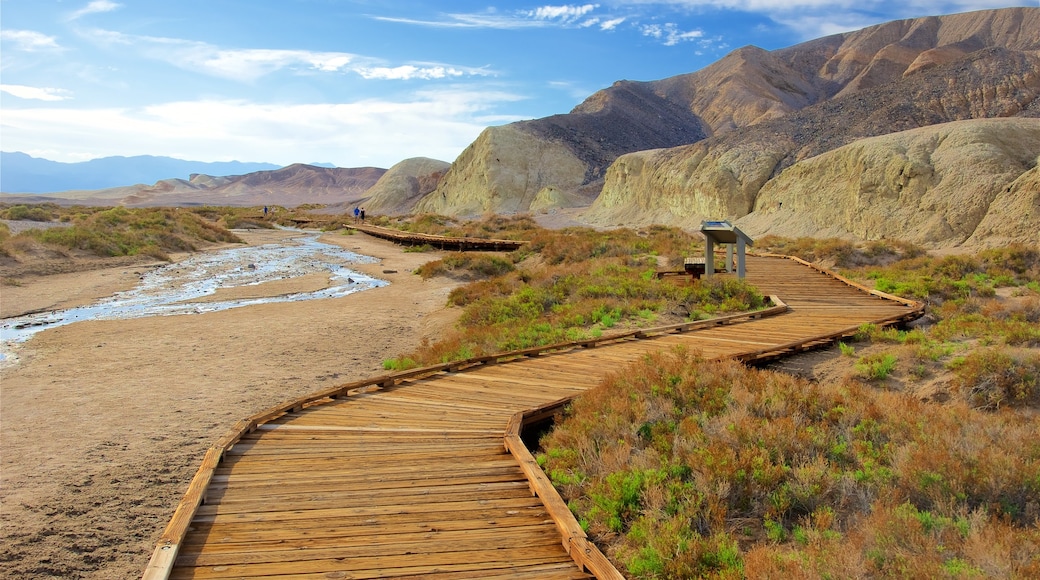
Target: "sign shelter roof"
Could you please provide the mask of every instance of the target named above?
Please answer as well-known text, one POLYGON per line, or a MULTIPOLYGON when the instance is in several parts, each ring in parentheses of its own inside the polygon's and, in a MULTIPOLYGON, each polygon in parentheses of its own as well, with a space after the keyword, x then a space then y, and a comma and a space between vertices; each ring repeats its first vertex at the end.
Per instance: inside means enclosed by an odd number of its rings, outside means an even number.
POLYGON ((733 272, 734 252, 734 245, 736 249, 736 270, 739 278, 745 278, 745 268, 746 246, 753 245, 753 240, 730 222, 725 220, 717 221, 702 221, 700 230, 706 238, 705 257, 705 275, 709 277, 714 274, 714 244, 724 244, 727 249, 725 270, 729 272, 733 272))

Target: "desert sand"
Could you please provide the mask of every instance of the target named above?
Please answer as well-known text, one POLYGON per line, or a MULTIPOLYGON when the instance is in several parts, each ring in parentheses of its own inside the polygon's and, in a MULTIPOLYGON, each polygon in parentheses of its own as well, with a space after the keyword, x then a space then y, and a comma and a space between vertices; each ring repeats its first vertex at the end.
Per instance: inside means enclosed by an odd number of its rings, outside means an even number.
MULTIPOLYGON (((382 260, 379 264, 355 266, 356 270, 391 283, 336 299, 259 305, 205 314, 76 323, 40 332, 11 355, 0 370, 0 578, 135 578, 141 574, 159 537, 208 447, 237 421, 282 401, 325 388, 381 373, 383 360, 409 351, 453 324, 456 313, 446 307, 447 294, 459 283, 444 278, 425 281, 411 272, 425 262, 438 258, 438 253, 406 253, 396 245, 364 235, 327 234, 321 240, 382 260)), ((0 302, 4 315, 80 305, 134 286, 146 264, 28 279, 20 286, 3 286, 0 302)), ((311 276, 292 282, 265 283, 248 291, 279 293, 311 289, 320 282, 311 276)), ((266 243, 286 234, 272 230, 241 233, 249 244, 266 243)))

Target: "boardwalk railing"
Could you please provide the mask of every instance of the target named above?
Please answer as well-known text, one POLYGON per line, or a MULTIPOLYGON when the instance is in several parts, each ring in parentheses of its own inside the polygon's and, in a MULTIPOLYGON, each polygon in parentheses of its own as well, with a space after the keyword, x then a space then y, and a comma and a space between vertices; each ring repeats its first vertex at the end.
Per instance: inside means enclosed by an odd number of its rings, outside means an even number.
POLYGON ((521 437, 523 428, 528 424, 540 421, 552 416, 561 411, 574 397, 568 397, 540 407, 515 414, 508 423, 504 440, 505 447, 517 461, 529 482, 531 493, 541 499, 561 535, 564 548, 582 571, 590 573, 600 580, 624 580, 624 577, 589 538, 523 441, 521 437))
POLYGON ((346 228, 363 232, 373 236, 408 245, 422 245, 426 244, 439 249, 451 249, 461 251, 472 250, 511 251, 519 248, 527 242, 523 241, 469 237, 449 237, 430 234, 407 232, 391 228, 359 224, 353 225, 345 224, 346 228))

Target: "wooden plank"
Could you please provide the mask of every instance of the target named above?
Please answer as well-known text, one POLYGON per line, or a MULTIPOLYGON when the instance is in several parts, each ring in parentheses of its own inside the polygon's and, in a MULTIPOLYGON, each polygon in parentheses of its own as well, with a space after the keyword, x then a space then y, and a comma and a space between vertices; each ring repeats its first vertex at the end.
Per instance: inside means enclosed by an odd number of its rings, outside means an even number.
POLYGON ((396 504, 315 509, 292 509, 291 507, 273 508, 268 511, 248 513, 216 513, 220 506, 200 506, 193 522, 280 522, 294 520, 317 518, 328 518, 358 516, 373 516, 393 514, 422 513, 429 515, 434 513, 451 512, 479 507, 498 508, 507 511, 541 507, 537 499, 526 497, 518 498, 487 500, 476 502, 432 502, 420 504, 396 504))
POLYGON ((401 556, 414 554, 482 550, 492 543, 498 549, 514 549, 528 547, 558 545, 558 533, 551 523, 527 526, 492 530, 480 529, 375 535, 361 537, 313 538, 286 540, 198 549, 183 548, 177 560, 179 566, 210 566, 280 562, 299 562, 309 560, 387 556, 401 556))
MULTIPOLYGON (((461 570, 457 569, 443 573, 427 571, 421 574, 411 575, 398 575, 392 576, 397 580, 462 580, 469 579, 492 580, 523 580, 527 579, 542 580, 584 580, 592 577, 587 574, 577 571, 571 561, 550 564, 540 564, 513 566, 494 571, 490 570, 461 570)), ((317 573, 313 574, 301 574, 264 576, 265 580, 327 580, 331 577, 335 578, 335 574, 317 573)), ((350 575, 343 578, 379 578, 379 572, 372 573, 367 571, 363 576, 350 575)))
POLYGON ((353 577, 364 577, 364 570, 378 574, 367 577, 384 577, 435 572, 466 571, 484 569, 507 569, 515 565, 548 563, 566 561, 567 553, 552 546, 538 546, 531 548, 473 550, 450 552, 416 553, 397 556, 360 557, 347 559, 335 558, 320 560, 292 561, 191 568, 185 567, 186 572, 190 570, 190 576, 181 574, 181 568, 176 568, 172 578, 190 577, 199 579, 252 577, 265 575, 348 572, 353 577))
POLYGON ((427 514, 406 514, 377 517, 313 519, 281 523, 273 527, 269 522, 221 524, 196 524, 192 529, 193 533, 181 544, 184 550, 198 550, 243 544, 250 546, 268 543, 283 544, 297 538, 315 539, 326 538, 359 538, 360 542, 367 538, 400 534, 420 534, 445 531, 474 530, 493 530, 553 524, 544 508, 520 510, 467 510, 454 513, 451 519, 430 519, 427 514))

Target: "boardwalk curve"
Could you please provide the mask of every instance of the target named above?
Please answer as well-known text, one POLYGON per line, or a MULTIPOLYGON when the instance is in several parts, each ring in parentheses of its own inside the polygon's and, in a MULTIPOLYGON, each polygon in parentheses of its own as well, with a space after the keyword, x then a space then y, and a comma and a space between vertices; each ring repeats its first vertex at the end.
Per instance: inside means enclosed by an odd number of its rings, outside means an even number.
POLYGON ((750 257, 747 265, 748 280, 773 297, 777 305, 763 312, 633 332, 591 341, 510 353, 372 378, 291 401, 240 422, 210 450, 155 550, 144 578, 439 578, 558 578, 621 577, 586 538, 518 436, 525 422, 545 415, 569 398, 597 385, 605 373, 653 351, 679 346, 702 352, 704 356, 752 361, 779 357, 852 335, 863 323, 894 324, 920 317, 924 306, 861 287, 803 261, 781 257, 750 257))

